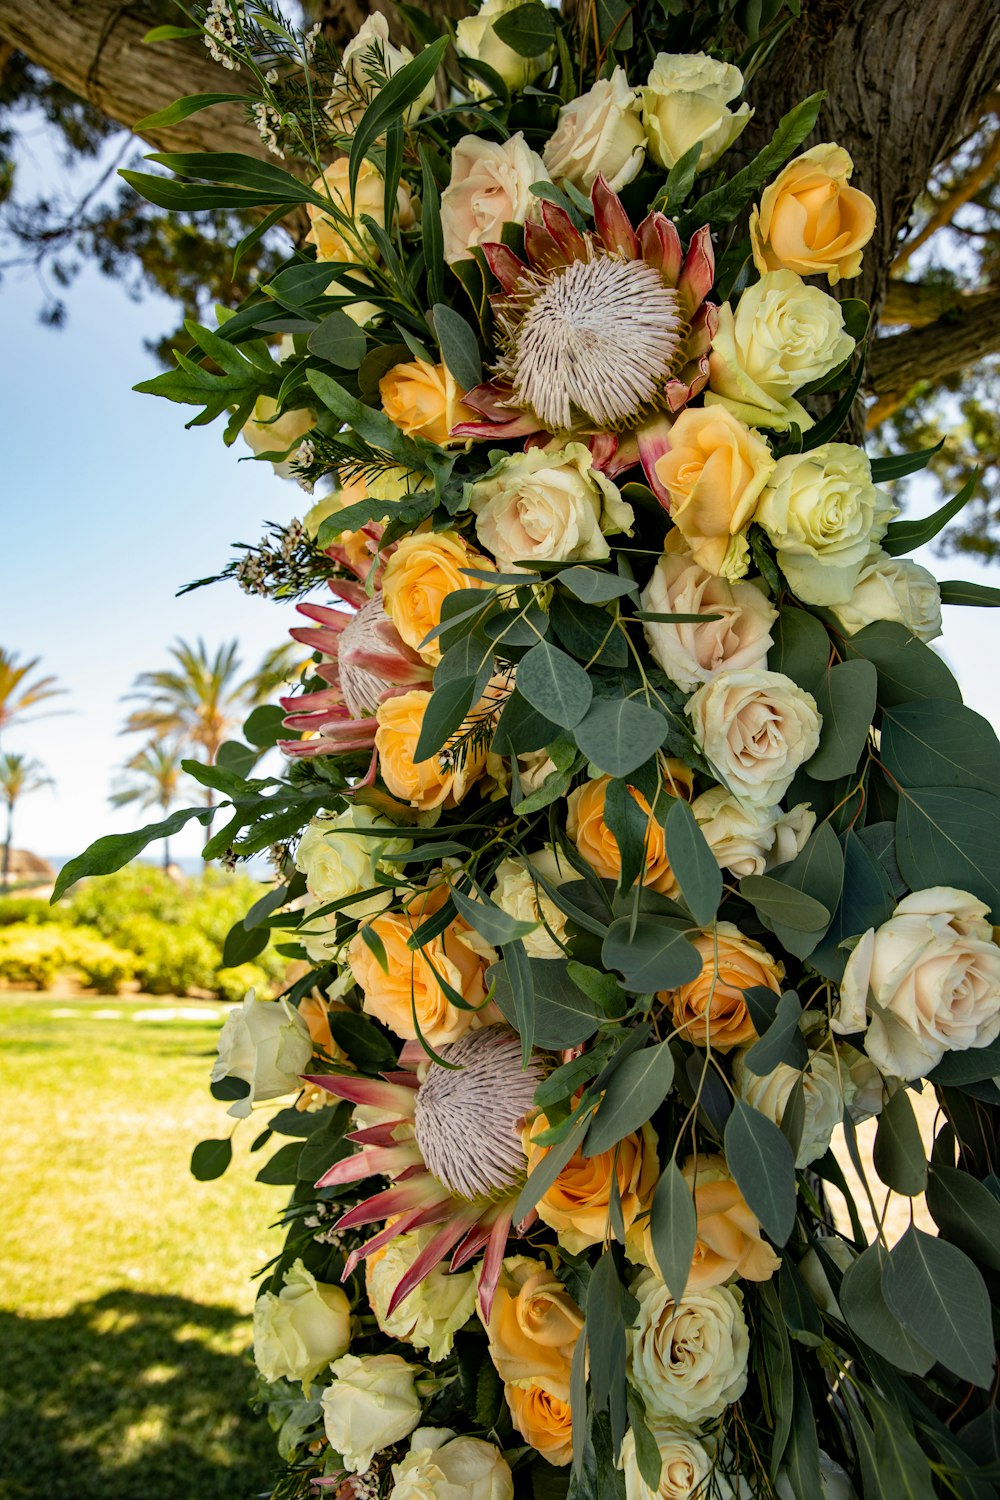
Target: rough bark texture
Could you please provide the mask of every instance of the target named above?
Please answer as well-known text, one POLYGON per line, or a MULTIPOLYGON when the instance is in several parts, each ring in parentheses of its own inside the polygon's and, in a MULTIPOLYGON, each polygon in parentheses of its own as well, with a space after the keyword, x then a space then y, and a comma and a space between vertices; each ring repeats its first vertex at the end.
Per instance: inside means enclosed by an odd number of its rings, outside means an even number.
POLYGON ((894 336, 877 339, 871 351, 867 373, 869 387, 879 399, 868 415, 868 427, 875 427, 901 405, 914 386, 932 371, 937 379, 960 372, 1000 347, 1000 294, 994 292, 972 306, 924 327, 914 328, 894 336))

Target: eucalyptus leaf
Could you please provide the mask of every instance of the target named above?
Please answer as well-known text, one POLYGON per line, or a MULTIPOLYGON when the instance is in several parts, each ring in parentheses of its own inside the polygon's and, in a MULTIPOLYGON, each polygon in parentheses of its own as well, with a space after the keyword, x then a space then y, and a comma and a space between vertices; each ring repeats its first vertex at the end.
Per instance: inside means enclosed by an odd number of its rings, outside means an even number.
POLYGON ((581 751, 604 773, 617 777, 624 777, 648 760, 662 744, 667 732, 667 725, 662 715, 644 703, 631 699, 597 699, 574 729, 574 738, 581 751))
POLYGON ((653 1196, 650 1221, 650 1235, 657 1268, 675 1301, 680 1301, 687 1285, 697 1237, 697 1214, 691 1188, 672 1158, 662 1172, 653 1196))
POLYGON ((821 736, 818 748, 806 765, 807 774, 815 780, 832 781, 854 772, 864 751, 876 707, 877 675, 875 667, 868 661, 859 658, 837 664, 818 679, 813 690, 822 720, 821 736))
MULTIPOLYGON (((598 1028, 601 1018, 599 1007, 573 983, 568 974, 566 960, 530 958, 528 962, 534 994, 534 1042, 537 1047, 562 1050, 586 1041, 598 1028)), ((488 983, 495 986, 494 1000, 510 1024, 516 1028, 517 1010, 512 983, 505 964, 492 966, 487 972, 488 983)))
POLYGON ((478 341, 474 330, 462 315, 446 304, 439 302, 432 309, 433 325, 444 363, 462 390, 469 391, 482 382, 482 367, 478 341))
POLYGON ((839 1295, 839 1304, 848 1326, 867 1345, 900 1370, 919 1375, 925 1374, 934 1363, 934 1355, 897 1318, 887 1305, 882 1288, 882 1274, 889 1252, 877 1242, 868 1247, 849 1267, 842 1280, 839 1295))
POLYGON ((786 1138, 774 1123, 738 1098, 725 1128, 724 1141, 727 1164, 748 1205, 770 1237, 782 1246, 790 1235, 795 1218, 796 1186, 793 1151, 786 1138))
POLYGON ((602 947, 602 960, 607 968, 619 970, 623 974, 625 988, 633 992, 648 993, 675 988, 692 981, 702 972, 702 957, 673 919, 647 915, 634 927, 630 917, 617 918, 609 928, 602 947))
POLYGON ((590 1123, 583 1149, 584 1156, 595 1156, 609 1150, 627 1135, 637 1130, 650 1119, 663 1102, 673 1083, 674 1065, 668 1042, 664 1042, 634 1053, 618 1066, 612 1074, 597 1111, 590 1123))
POLYGON ((925 1191, 927 1183, 927 1165, 926 1154, 908 1090, 900 1087, 888 1101, 880 1114, 873 1149, 873 1160, 876 1172, 882 1181, 896 1192, 909 1197, 917 1196, 925 1191))
POLYGON ((887 1307, 908 1332, 931 1347, 937 1359, 958 1377, 984 1389, 991 1385, 995 1361, 989 1295, 976 1265, 957 1247, 911 1226, 890 1252, 883 1269, 882 1285, 887 1307))
POLYGON ((715 919, 723 893, 722 872, 688 803, 679 797, 672 800, 664 825, 666 854, 671 869, 680 886, 683 898, 695 922, 705 928, 715 919))
POLYGON ((579 723, 591 705, 593 690, 590 678, 574 659, 545 641, 540 641, 527 652, 518 665, 517 689, 530 704, 564 729, 572 729, 579 723))
POLYGON ((901 873, 913 890, 942 885, 967 891, 980 898, 992 909, 994 921, 1000 920, 1000 799, 985 792, 966 788, 901 788, 897 825, 897 857, 901 873))

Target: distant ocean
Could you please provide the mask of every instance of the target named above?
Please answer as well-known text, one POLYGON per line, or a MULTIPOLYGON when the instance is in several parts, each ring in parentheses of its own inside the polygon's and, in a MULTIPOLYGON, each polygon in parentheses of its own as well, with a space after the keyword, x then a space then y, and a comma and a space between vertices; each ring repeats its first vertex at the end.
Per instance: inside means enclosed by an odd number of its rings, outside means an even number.
MULTIPOLYGON (((268 881, 272 878, 272 868, 268 860, 262 856, 258 856, 237 867, 257 880, 268 881)), ((185 875, 194 876, 204 871, 207 865, 200 857, 194 856, 182 857, 171 860, 185 875)), ((43 856, 57 872, 75 855, 56 855, 44 854, 43 856)), ((161 859, 140 857, 132 863, 160 867, 161 859)), ((220 868, 216 862, 212 868, 220 868)))

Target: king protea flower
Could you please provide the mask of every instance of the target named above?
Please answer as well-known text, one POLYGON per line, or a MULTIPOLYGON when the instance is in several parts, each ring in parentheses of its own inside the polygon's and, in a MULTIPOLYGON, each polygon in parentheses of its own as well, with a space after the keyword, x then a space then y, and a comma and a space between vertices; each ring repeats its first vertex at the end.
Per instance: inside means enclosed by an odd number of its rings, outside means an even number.
POLYGON ((384 609, 380 592, 369 598, 360 582, 328 579, 328 587, 350 608, 346 609, 307 603, 299 604, 298 611, 316 624, 294 628, 289 632, 294 639, 328 658, 314 670, 330 687, 279 701, 287 714, 285 726, 315 736, 309 739, 278 742, 285 754, 302 757, 374 748, 377 723, 374 715, 381 701, 429 681, 432 670, 403 642, 384 609))
POLYGON ((362 1260, 403 1233, 428 1225, 440 1226, 397 1285, 388 1306, 389 1314, 448 1255, 453 1271, 485 1251, 479 1278, 480 1297, 488 1316, 512 1222, 512 1208, 525 1178, 526 1162, 520 1131, 545 1065, 537 1054, 522 1068, 520 1037, 500 1024, 472 1031, 438 1051, 449 1068, 432 1061, 422 1084, 414 1073, 399 1070, 376 1079, 353 1075, 318 1075, 304 1080, 339 1097, 386 1114, 384 1121, 347 1136, 362 1149, 337 1163, 318 1180, 317 1187, 342 1187, 376 1174, 388 1177, 393 1185, 345 1211, 335 1227, 346 1229, 389 1219, 393 1222, 350 1255, 344 1273, 345 1280, 362 1260))
POLYGON ((621 202, 602 176, 592 187, 595 231, 579 232, 563 208, 543 200, 540 223, 525 224, 525 261, 503 244, 487 243, 482 248, 501 291, 492 297, 500 352, 492 381, 475 388, 463 399, 486 420, 459 424, 453 435, 491 440, 572 434, 589 442, 600 466, 617 473, 642 459, 648 470, 647 447, 658 457, 672 417, 706 386, 709 373, 708 358, 719 310, 704 300, 714 281, 714 258, 708 226, 695 233, 685 255, 675 226, 665 214, 654 210, 634 229, 621 202))

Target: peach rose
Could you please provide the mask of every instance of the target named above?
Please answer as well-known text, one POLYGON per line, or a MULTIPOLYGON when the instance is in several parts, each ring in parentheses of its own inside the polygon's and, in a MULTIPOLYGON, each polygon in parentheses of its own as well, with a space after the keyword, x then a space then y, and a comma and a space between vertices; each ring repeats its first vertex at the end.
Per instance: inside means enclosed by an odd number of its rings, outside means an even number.
POLYGON ((788 164, 762 194, 760 205, 752 210, 750 232, 754 263, 760 272, 788 269, 804 277, 826 273, 830 285, 860 274, 863 248, 873 235, 877 212, 873 200, 864 193, 847 185, 853 170, 852 158, 843 148, 831 143, 818 144, 788 164))
POLYGON ((696 562, 710 572, 734 580, 744 576, 748 567, 748 546, 744 534, 755 514, 759 497, 775 464, 765 441, 722 406, 684 410, 669 432, 669 449, 655 462, 656 477, 670 495, 670 517, 686 540, 696 562))
POLYGON ((464 391, 460 389, 446 366, 442 364, 432 365, 422 359, 394 365, 378 383, 385 415, 407 436, 422 438, 441 447, 449 446, 451 429, 459 423, 478 420, 477 414, 463 404, 464 391))
POLYGON ((721 618, 680 624, 646 622, 643 628, 652 655, 670 679, 688 692, 727 668, 763 668, 772 642, 770 630, 778 614, 760 587, 751 582, 731 583, 703 569, 683 546, 679 531, 673 530, 667 537, 664 553, 642 595, 643 610, 654 613, 715 614, 721 618))
POLYGON ((462 590, 487 588, 486 583, 463 574, 462 569, 495 570, 491 560, 471 551, 456 532, 422 532, 403 538, 392 553, 384 570, 382 589, 385 608, 403 641, 421 654, 428 663, 435 665, 441 660, 440 638, 426 641, 427 634, 440 624, 443 604, 449 594, 462 590))
MULTIPOLYGON (((748 1206, 722 1155, 691 1156, 682 1169, 682 1175, 692 1191, 697 1215, 697 1235, 686 1291, 694 1291, 724 1284, 736 1276, 753 1282, 769 1280, 780 1267, 780 1258, 761 1236, 760 1224, 748 1206)), ((653 1252, 647 1219, 643 1225, 641 1256, 642 1262, 659 1270, 653 1252)))
MULTIPOLYGON (((614 1149, 587 1158, 577 1150, 536 1206, 539 1217, 555 1231, 561 1245, 574 1254, 603 1241, 608 1232, 610 1208, 610 1186, 613 1172, 616 1176, 626 1230, 633 1225, 638 1215, 646 1209, 659 1176, 656 1136, 648 1122, 638 1131, 625 1136, 614 1149)), ((549 1128, 548 1118, 541 1112, 524 1130, 522 1138, 530 1174, 546 1156, 549 1148, 535 1144, 535 1138, 549 1128)))
POLYGON ((569 1402, 553 1395, 542 1387, 532 1385, 524 1389, 509 1385, 504 1388, 514 1427, 551 1465, 564 1466, 572 1462, 572 1414, 569 1402))
MULTIPOLYGON (((359 221, 363 215, 369 216, 381 227, 385 228, 384 181, 380 172, 367 160, 362 162, 353 199, 350 195, 348 158, 344 156, 333 163, 312 184, 313 190, 328 201, 328 206, 323 208, 311 203, 306 205, 311 227, 304 241, 315 246, 318 261, 348 263, 369 260, 375 251, 371 237, 359 221)), ((398 200, 399 212, 405 216, 410 210, 408 190, 401 184, 398 200)))
POLYGON ((692 722, 696 741, 717 776, 741 803, 769 807, 780 802, 789 788, 799 767, 810 759, 818 747, 822 721, 814 698, 782 673, 760 670, 726 670, 696 690, 685 707, 692 722))
POLYGON ((488 762, 485 749, 469 747, 460 765, 451 763, 442 752, 418 763, 413 759, 430 695, 428 691, 416 689, 390 698, 379 705, 375 715, 379 725, 375 738, 381 775, 391 794, 424 811, 440 807, 454 807, 463 799, 473 783, 484 774, 488 762))
MULTIPOLYGON (((345 510, 365 500, 369 495, 364 475, 352 475, 345 483, 316 501, 303 518, 303 525, 310 538, 315 540, 324 521, 332 515, 345 510)), ((337 548, 353 571, 364 577, 372 566, 376 542, 362 529, 351 531, 342 531, 333 538, 330 545, 337 548)), ((387 516, 380 523, 387 524, 387 516)))
POLYGON ((438 910, 447 896, 444 886, 432 891, 419 893, 408 905, 406 911, 381 914, 368 925, 383 945, 387 967, 385 971, 359 930, 348 947, 348 961, 355 980, 364 994, 363 1009, 403 1039, 416 1040, 418 1022, 420 1033, 433 1048, 452 1043, 481 1021, 476 1010, 462 1010, 449 1000, 441 984, 442 978, 472 1006, 481 1006, 486 994, 485 969, 496 957, 478 940, 475 949, 468 939, 470 928, 460 919, 453 920, 443 932, 413 952, 406 943, 421 922, 438 910))
POLYGON ((509 1387, 540 1386, 559 1399, 569 1401, 570 1368, 575 1345, 584 1322, 584 1315, 547 1263, 523 1255, 505 1258, 489 1318, 480 1313, 488 1334, 490 1355, 502 1380, 509 1387))
MULTIPOLYGON (((604 817, 607 788, 612 778, 606 775, 575 788, 568 800, 566 831, 583 857, 601 877, 617 881, 621 872, 621 856, 618 844, 604 817)), ((641 884, 669 897, 676 893, 677 883, 667 860, 663 826, 653 815, 646 799, 637 789, 630 787, 629 793, 648 818, 645 848, 645 868, 641 884)), ((692 782, 691 771, 677 763, 676 778, 673 784, 674 793, 689 798, 692 782)))
POLYGON ((539 211, 540 202, 530 191, 532 184, 549 181, 549 176, 539 156, 527 146, 522 133, 518 132, 502 143, 490 142, 478 136, 464 136, 452 150, 451 179, 441 196, 441 218, 444 258, 450 264, 470 256, 473 249, 485 243, 500 242, 504 223, 524 224, 530 213, 539 211))
POLYGON ((705 931, 691 939, 703 960, 702 972, 696 979, 672 991, 660 992, 659 999, 672 1006, 674 1024, 686 1041, 722 1052, 755 1041, 757 1034, 744 1000, 744 990, 755 987, 765 987, 780 995, 783 966, 769 955, 762 945, 746 937, 730 922, 718 922, 715 932, 705 931))

